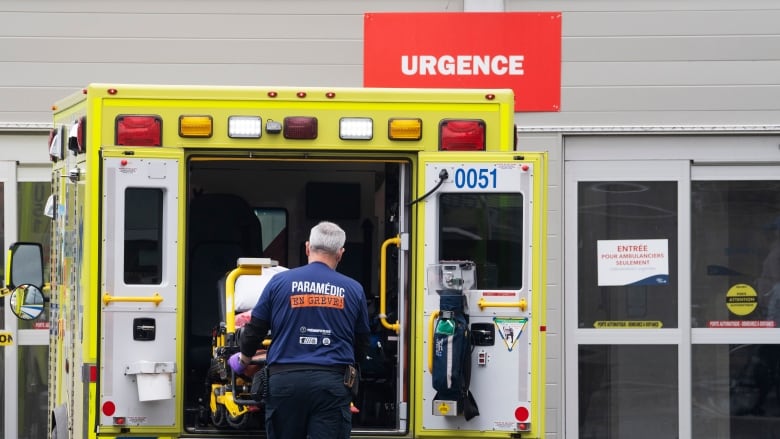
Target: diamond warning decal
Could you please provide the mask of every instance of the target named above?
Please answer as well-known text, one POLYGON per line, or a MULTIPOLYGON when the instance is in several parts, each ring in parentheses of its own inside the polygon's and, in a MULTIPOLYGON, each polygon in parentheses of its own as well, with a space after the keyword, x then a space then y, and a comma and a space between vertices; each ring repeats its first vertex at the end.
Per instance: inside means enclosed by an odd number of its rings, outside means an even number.
POLYGON ((497 317, 493 319, 499 334, 510 352, 513 350, 528 321, 528 318, 499 318, 497 317))

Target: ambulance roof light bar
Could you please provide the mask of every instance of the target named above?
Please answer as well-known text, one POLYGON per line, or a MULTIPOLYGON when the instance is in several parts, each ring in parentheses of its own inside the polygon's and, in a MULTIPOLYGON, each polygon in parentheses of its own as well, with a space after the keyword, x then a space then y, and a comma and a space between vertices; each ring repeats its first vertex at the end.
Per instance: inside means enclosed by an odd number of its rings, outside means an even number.
POLYGON ((157 147, 161 146, 162 132, 162 120, 160 116, 154 115, 118 115, 115 120, 115 144, 121 146, 150 146, 157 147))
POLYGON ((446 151, 484 151, 486 140, 486 126, 484 121, 480 120, 441 120, 439 127, 439 150, 446 151))

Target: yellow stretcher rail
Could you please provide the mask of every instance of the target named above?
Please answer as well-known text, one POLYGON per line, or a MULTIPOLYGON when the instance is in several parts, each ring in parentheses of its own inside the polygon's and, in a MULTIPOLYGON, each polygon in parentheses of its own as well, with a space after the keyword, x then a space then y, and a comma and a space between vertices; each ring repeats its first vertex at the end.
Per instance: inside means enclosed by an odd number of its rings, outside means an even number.
POLYGON ((238 277, 244 275, 261 275, 263 265, 270 266, 270 260, 261 258, 244 258, 238 260, 238 267, 230 271, 226 279, 226 295, 225 299, 226 303, 226 333, 235 333, 235 311, 234 306, 235 284, 238 277))

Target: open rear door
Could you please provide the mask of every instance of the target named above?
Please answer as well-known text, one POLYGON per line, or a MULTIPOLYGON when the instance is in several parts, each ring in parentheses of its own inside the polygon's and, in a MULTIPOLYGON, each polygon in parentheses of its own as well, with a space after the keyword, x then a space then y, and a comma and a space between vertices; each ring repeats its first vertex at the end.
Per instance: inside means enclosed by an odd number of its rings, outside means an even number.
POLYGON ((99 431, 108 431, 121 427, 126 432, 143 432, 146 427, 158 432, 168 428, 175 429, 177 392, 176 378, 181 372, 177 364, 177 295, 178 187, 179 161, 174 159, 105 158, 103 162, 103 213, 102 268, 99 370, 99 431))
POLYGON ((423 383, 417 395, 417 416, 421 417, 420 434, 455 432, 492 432, 499 435, 526 434, 541 426, 543 405, 541 401, 543 377, 540 327, 543 310, 541 215, 544 162, 540 154, 459 152, 421 154, 419 195, 431 192, 419 213, 425 239, 417 244, 424 261, 417 266, 419 279, 426 284, 422 296, 423 316, 417 323, 423 331, 418 382, 423 383), (463 396, 446 388, 459 383, 468 390, 463 396), (458 318, 465 322, 466 335, 458 339, 458 318))

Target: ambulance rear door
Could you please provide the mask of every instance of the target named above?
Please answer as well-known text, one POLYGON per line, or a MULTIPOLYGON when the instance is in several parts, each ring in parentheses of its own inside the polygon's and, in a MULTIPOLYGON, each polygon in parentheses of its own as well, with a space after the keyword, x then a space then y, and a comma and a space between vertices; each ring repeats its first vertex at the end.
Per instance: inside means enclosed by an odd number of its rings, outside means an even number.
POLYGON ((540 307, 543 300, 533 292, 540 282, 540 262, 534 255, 533 228, 540 226, 534 206, 536 189, 540 189, 543 163, 542 155, 511 152, 446 152, 421 154, 419 195, 432 191, 418 212, 419 224, 423 224, 425 240, 419 243, 418 251, 423 257, 423 263, 418 265, 418 279, 424 279, 425 292, 422 296, 423 320, 417 322, 423 330, 421 353, 424 362, 418 399, 417 415, 421 421, 418 434, 431 435, 460 432, 470 432, 488 437, 513 437, 519 433, 533 436, 542 419, 539 383, 541 347, 537 342, 536 301, 540 307), (473 270, 474 286, 466 279, 463 291, 472 351, 470 361, 470 391, 480 414, 466 420, 463 402, 439 398, 432 382, 434 346, 434 329, 439 313, 442 288, 437 283, 450 274, 442 272, 442 263, 451 263, 458 269, 473 270))
POLYGON ((99 431, 106 432, 120 428, 122 432, 173 431, 176 423, 176 376, 182 373, 177 364, 177 260, 179 203, 178 190, 180 160, 173 158, 149 158, 130 155, 119 157, 103 157, 102 185, 103 237, 101 245, 101 307, 99 367, 99 431))

